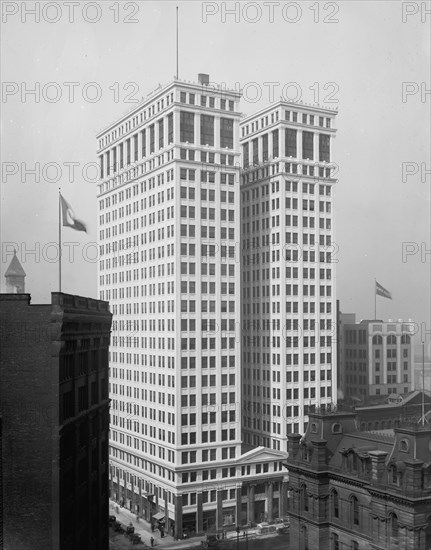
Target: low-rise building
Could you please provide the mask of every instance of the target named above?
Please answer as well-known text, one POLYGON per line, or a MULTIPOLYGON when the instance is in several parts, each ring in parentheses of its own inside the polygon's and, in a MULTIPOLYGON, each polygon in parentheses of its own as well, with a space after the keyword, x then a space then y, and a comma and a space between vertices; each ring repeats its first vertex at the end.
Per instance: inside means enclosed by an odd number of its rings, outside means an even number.
POLYGON ((342 345, 340 350, 343 376, 343 391, 345 400, 353 402, 364 402, 368 396, 379 395, 387 395, 393 393, 403 395, 414 389, 414 361, 413 344, 414 324, 411 320, 403 321, 362 320, 358 323, 346 322, 342 324, 342 345))
POLYGON ((357 430, 355 413, 339 411, 317 411, 310 414, 310 421, 305 435, 293 434, 289 435, 289 456, 286 465, 289 471, 289 505, 291 548, 303 550, 317 549, 322 550, 386 550, 390 549, 427 550, 431 549, 431 481, 430 446, 431 428, 427 422, 406 422, 393 430, 366 432, 357 430))

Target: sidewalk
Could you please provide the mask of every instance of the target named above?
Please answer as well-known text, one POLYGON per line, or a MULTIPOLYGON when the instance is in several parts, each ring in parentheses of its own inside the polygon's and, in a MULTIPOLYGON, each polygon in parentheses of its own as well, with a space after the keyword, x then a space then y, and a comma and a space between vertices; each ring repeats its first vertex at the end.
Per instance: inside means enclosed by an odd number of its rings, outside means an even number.
POLYGON ((151 525, 141 517, 138 522, 135 514, 124 508, 122 508, 114 501, 110 500, 109 513, 116 516, 118 521, 128 526, 131 522, 135 529, 135 533, 141 535, 142 541, 149 547, 151 547, 150 540, 152 536, 154 539, 156 548, 162 548, 171 549, 189 547, 201 547, 201 540, 205 540, 205 537, 194 537, 190 539, 185 539, 180 541, 176 540, 170 535, 165 534, 163 538, 161 538, 159 529, 155 529, 153 533, 151 530, 151 525))
MULTIPOLYGON (((189 548, 201 548, 201 541, 206 540, 206 536, 197 537, 181 540, 176 540, 170 535, 165 535, 161 539, 160 532, 157 528, 152 533, 150 523, 141 518, 137 522, 136 515, 125 508, 121 508, 115 501, 110 500, 109 514, 116 516, 117 520, 127 526, 131 523, 135 528, 135 533, 141 535, 142 542, 144 542, 146 546, 151 547, 150 539, 153 537, 155 542, 154 547, 157 548, 174 549, 189 548)), ((242 528, 239 535, 239 541, 245 541, 244 533, 247 533, 247 537, 251 540, 256 537, 260 539, 272 538, 278 535, 274 533, 263 535, 258 535, 256 528, 246 529, 248 528, 242 528)), ((236 530, 226 532, 226 539, 235 539, 238 537, 236 530)), ((120 537, 125 539, 125 543, 120 546, 126 548, 130 546, 125 537, 120 537)))

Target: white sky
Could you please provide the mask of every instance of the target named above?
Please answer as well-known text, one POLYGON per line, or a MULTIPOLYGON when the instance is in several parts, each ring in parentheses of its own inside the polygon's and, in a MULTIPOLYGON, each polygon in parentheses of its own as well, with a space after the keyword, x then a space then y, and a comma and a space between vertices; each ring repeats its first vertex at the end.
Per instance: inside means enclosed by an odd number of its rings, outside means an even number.
MULTIPOLYGON (((276 101, 284 91, 293 98, 294 90, 286 85, 295 81, 301 88, 303 102, 314 103, 317 92, 320 105, 339 108, 334 159, 340 166, 335 195, 336 241, 338 247, 337 294, 344 312, 356 312, 358 319, 374 316, 374 277, 394 295, 392 302, 378 297, 378 318, 411 318, 430 329, 430 254, 421 258, 421 248, 430 250, 430 175, 415 174, 402 181, 402 163, 430 164, 430 94, 421 97, 421 86, 430 89, 430 16, 420 12, 421 3, 430 7, 430 2, 348 1, 335 2, 300 2, 302 13, 297 13, 294 2, 272 2, 274 20, 270 21, 270 9, 261 2, 262 17, 256 21, 256 2, 241 2, 239 17, 223 14, 223 6, 232 9, 235 3, 180 1, 180 79, 196 81, 198 72, 210 73, 211 81, 246 87, 248 99, 242 101, 242 109, 247 115, 271 102, 269 82, 276 82, 276 101), (402 101, 402 82, 411 82, 410 89, 419 91, 402 101), (402 259, 403 243, 409 242, 414 255, 402 259), (327 103, 328 93, 335 90, 336 103, 327 103), (254 102, 256 84, 261 88, 261 100, 254 102), (403 9, 419 12, 403 19, 403 9), (203 10, 209 14, 203 22, 203 10)), ((59 15, 59 22, 34 22, 34 17, 21 11, 21 2, 2 2, 2 9, 13 12, 2 25, 2 79, 15 94, 2 96, 2 171, 18 166, 17 175, 3 174, 1 196, 1 279, 11 258, 12 243, 17 243, 20 260, 27 274, 26 287, 34 303, 49 301, 49 293, 58 289, 58 270, 54 247, 47 245, 58 240, 58 187, 90 229, 88 235, 64 228, 62 241, 77 242, 73 262, 63 261, 63 291, 96 297, 96 263, 84 260, 85 252, 94 259, 96 235, 96 185, 82 178, 82 166, 96 160, 96 133, 135 105, 123 102, 129 92, 139 99, 159 85, 171 81, 175 72, 175 3, 169 1, 116 3, 109 0, 98 3, 100 20, 92 24, 82 18, 96 18, 96 9, 81 1, 70 23, 68 2, 52 2, 48 12, 44 2, 26 2, 52 20, 59 15), (63 169, 60 183, 44 180, 42 167, 55 162, 63 169), (103 95, 95 104, 83 98, 84 86, 96 81, 103 95), (40 162, 40 182, 20 169, 21 162, 30 168, 40 162), (41 87, 37 103, 31 93, 22 100, 21 93, 37 84, 41 87), (46 100, 55 96, 55 86, 41 90, 48 82, 56 83, 62 97, 56 104, 46 100), (66 163, 79 163, 73 183, 69 183, 66 163), (69 89, 63 82, 77 82, 74 101, 69 102, 69 89), (114 83, 118 83, 120 101, 114 101, 114 83), (124 23, 128 16, 138 22, 124 23), (28 254, 36 248, 41 253, 28 254), (116 24, 116 8, 120 19, 116 24)), ((51 169, 47 178, 52 180, 55 172, 51 169)))

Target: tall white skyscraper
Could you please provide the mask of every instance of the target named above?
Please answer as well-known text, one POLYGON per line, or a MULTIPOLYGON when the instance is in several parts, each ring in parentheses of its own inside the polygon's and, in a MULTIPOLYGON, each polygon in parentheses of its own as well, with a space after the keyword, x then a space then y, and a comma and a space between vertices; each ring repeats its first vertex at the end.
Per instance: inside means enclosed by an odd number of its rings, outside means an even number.
POLYGON ((98 135, 101 176, 99 187, 100 297, 110 302, 114 316, 110 355, 111 434, 110 439, 111 496, 147 519, 164 521, 165 527, 181 538, 183 527, 201 531, 282 514, 287 491, 281 462, 284 454, 241 447, 240 283, 240 203, 239 92, 209 87, 207 75, 199 75, 199 83, 193 84, 177 80, 153 92, 144 102, 98 135), (254 478, 259 478, 261 491, 255 492, 254 478))
POLYGON ((333 186, 336 182, 332 160, 332 143, 335 136, 334 121, 336 111, 296 103, 278 102, 240 121, 244 172, 241 183, 242 270, 241 277, 242 301, 243 430, 245 443, 287 451, 287 436, 291 433, 304 433, 310 408, 323 407, 336 400, 336 346, 335 268, 337 260, 333 221, 333 186))

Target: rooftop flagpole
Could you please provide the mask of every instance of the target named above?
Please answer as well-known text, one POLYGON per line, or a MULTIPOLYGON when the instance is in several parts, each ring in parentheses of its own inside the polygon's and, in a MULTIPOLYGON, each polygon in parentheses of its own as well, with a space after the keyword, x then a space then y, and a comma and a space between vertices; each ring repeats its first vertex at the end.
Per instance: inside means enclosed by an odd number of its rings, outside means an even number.
POLYGON ((62 242, 61 221, 61 188, 59 188, 59 227, 58 225, 59 233, 59 292, 61 292, 62 270, 62 242))
POLYGON ((176 78, 178 81, 179 75, 179 9, 177 5, 176 10, 176 78))
POLYGON ((425 422, 425 358, 425 343, 426 342, 422 341, 422 426, 424 426, 425 422))

